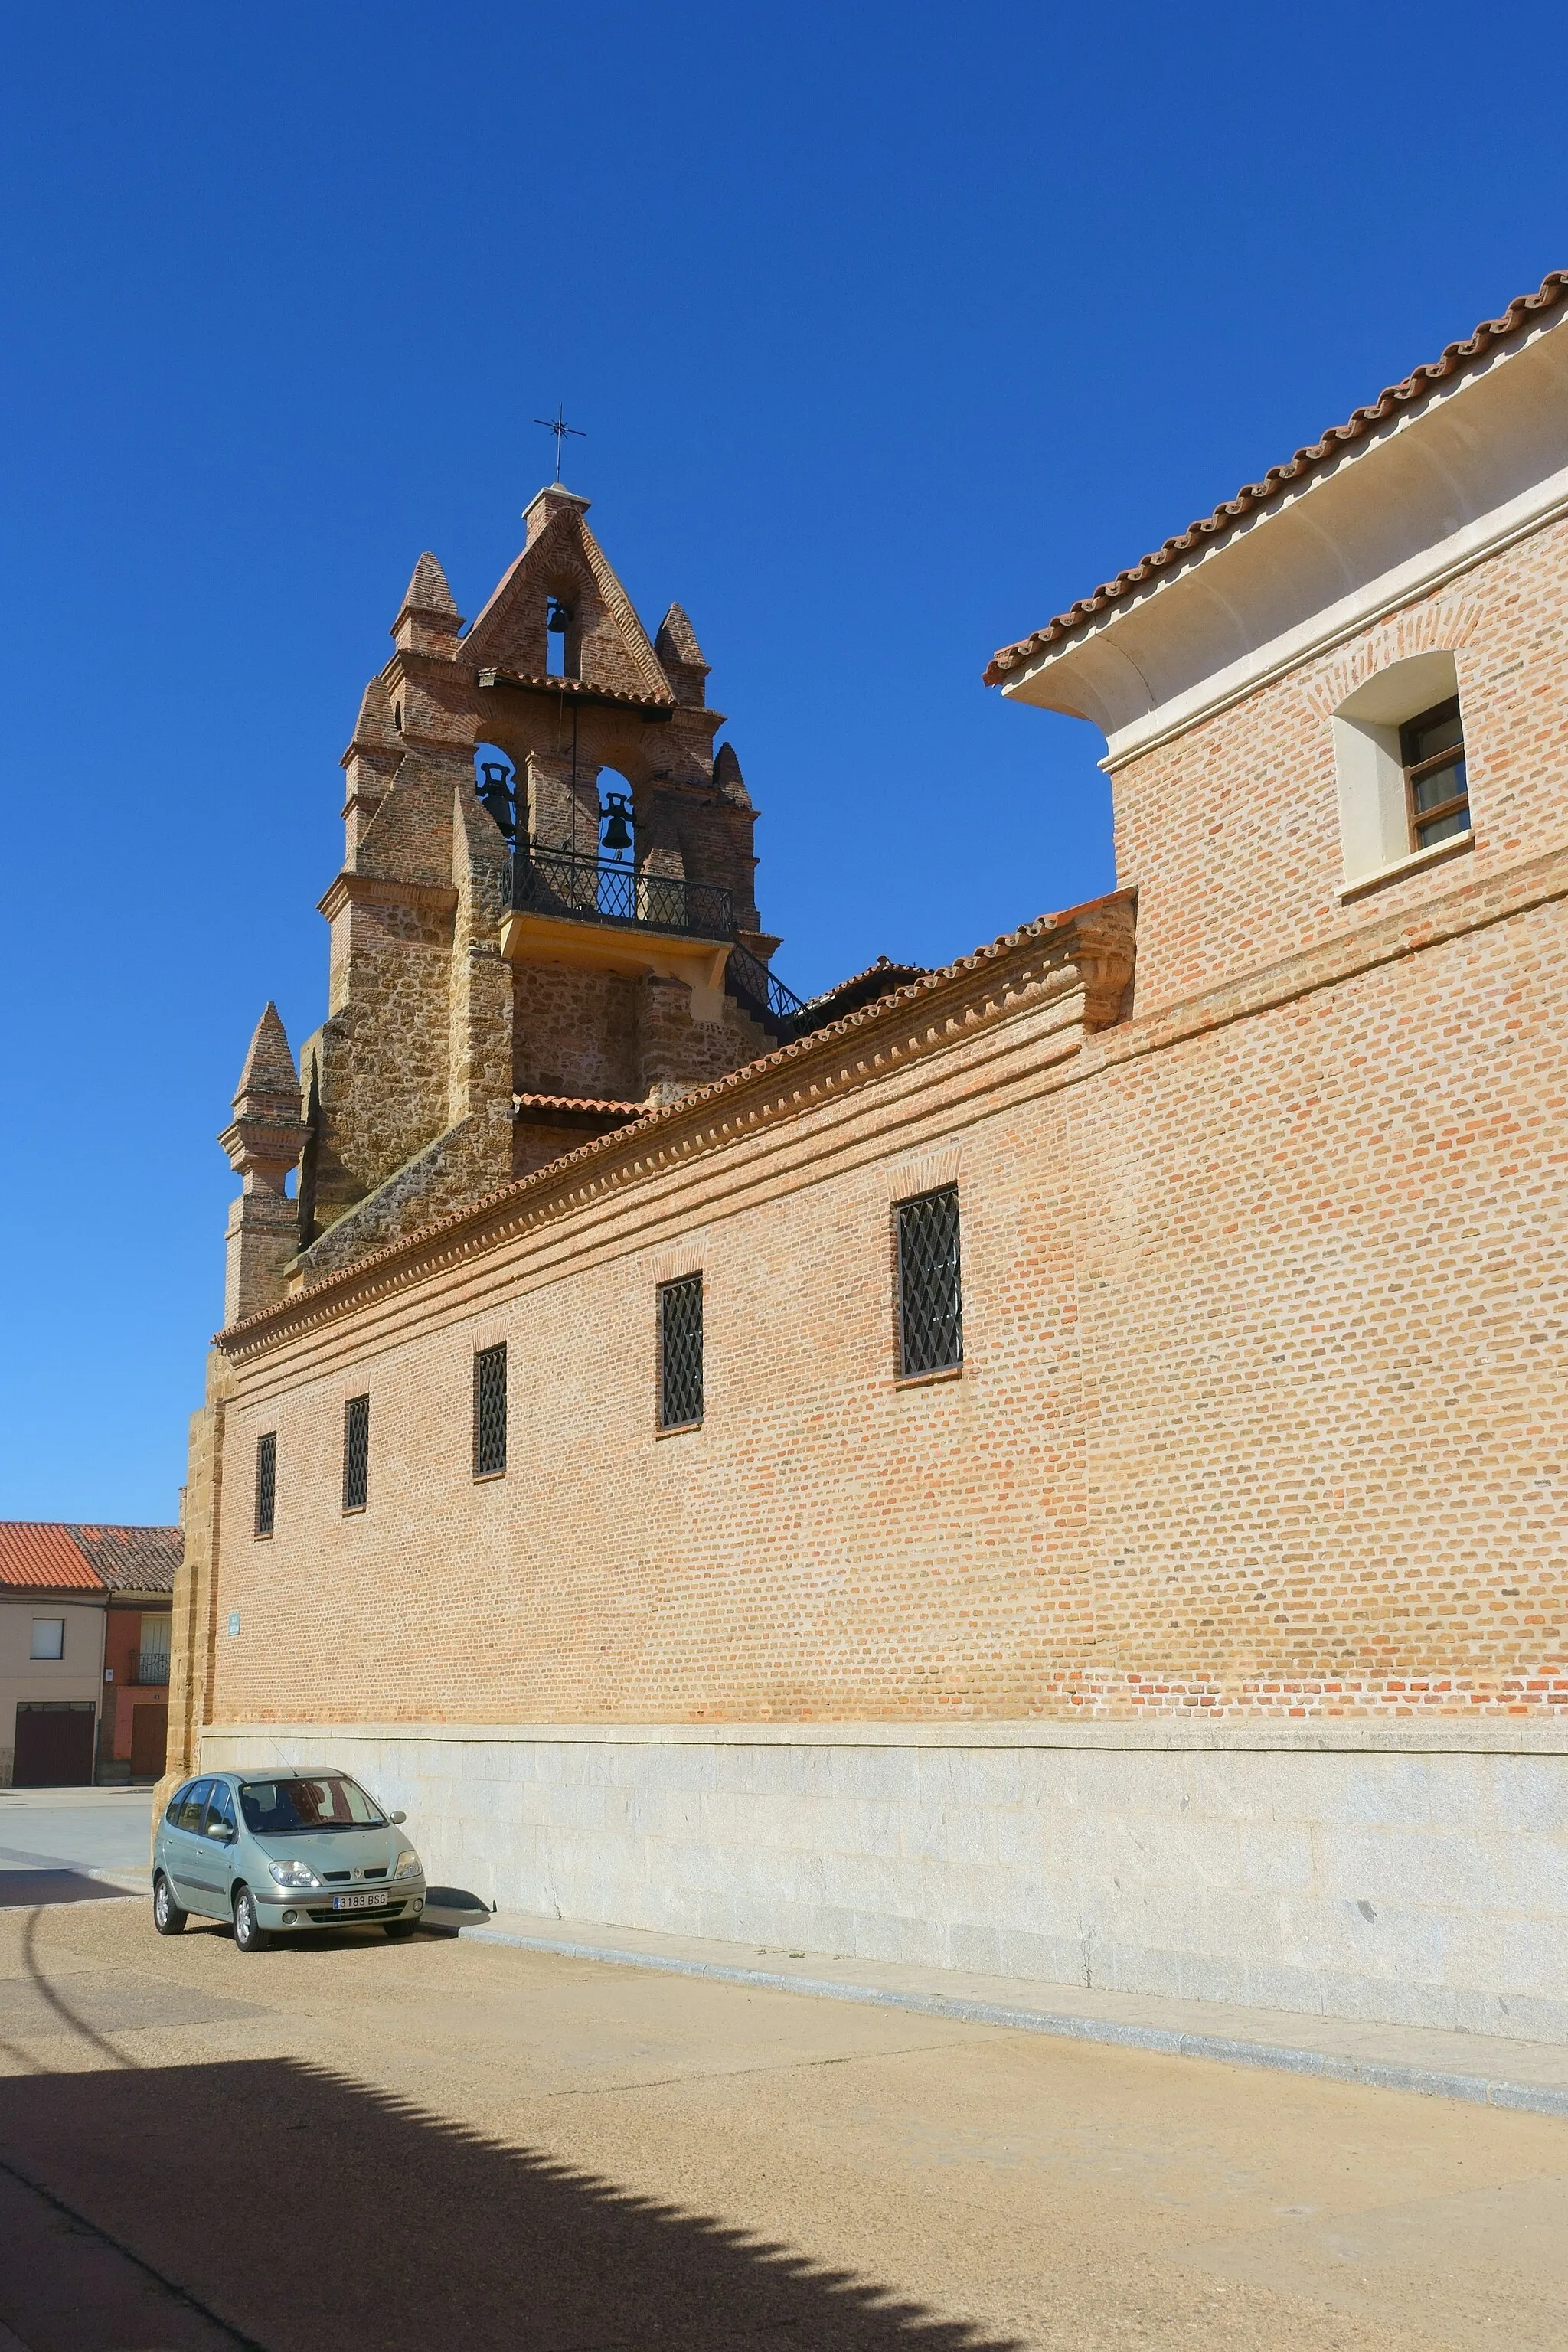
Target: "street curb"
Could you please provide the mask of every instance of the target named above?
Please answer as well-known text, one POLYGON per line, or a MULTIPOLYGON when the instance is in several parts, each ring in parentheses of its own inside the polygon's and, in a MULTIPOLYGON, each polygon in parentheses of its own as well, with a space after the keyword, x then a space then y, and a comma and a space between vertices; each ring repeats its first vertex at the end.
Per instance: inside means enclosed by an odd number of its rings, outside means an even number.
POLYGON ((1568 2089, 1338 2056, 1322 2051, 1097 2019, 1048 2011, 700 1961, 478 1926, 458 1929, 459 1938, 766 1990, 894 2009, 960 2021, 1251 2067, 1551 2116, 1568 2116, 1568 2089))

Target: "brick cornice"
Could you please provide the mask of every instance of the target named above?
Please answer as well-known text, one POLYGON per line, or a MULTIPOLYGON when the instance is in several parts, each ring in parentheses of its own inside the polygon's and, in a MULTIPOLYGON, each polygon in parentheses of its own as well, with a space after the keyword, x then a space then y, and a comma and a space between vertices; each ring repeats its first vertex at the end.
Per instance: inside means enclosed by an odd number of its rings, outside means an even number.
POLYGON ((852 1014, 612 1135, 599 1138, 429 1228, 372 1253, 318 1285, 216 1335, 216 1344, 233 1359, 245 1359, 537 1223, 843 1096, 1017 1013, 1079 994, 1083 1003, 1073 1052, 1094 1028, 1114 1019, 1132 970, 1135 938, 1134 894, 1129 890, 1035 922, 852 1014))
POLYGON ((420 884, 383 877, 345 871, 339 874, 318 904, 318 910, 331 921, 351 903, 372 903, 405 906, 425 911, 455 914, 459 896, 455 887, 420 884))

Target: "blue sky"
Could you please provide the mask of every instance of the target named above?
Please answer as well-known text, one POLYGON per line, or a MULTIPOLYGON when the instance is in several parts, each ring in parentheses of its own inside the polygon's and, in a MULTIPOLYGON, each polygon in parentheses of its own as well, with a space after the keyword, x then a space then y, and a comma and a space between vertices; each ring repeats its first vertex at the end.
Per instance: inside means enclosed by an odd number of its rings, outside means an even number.
POLYGON ((326 929, 313 908, 341 855, 339 756, 417 553, 433 547, 471 615, 520 542, 519 511, 550 470, 551 443, 530 421, 558 403, 585 429, 567 472, 646 621, 678 596, 693 618, 761 818, 759 893, 784 975, 805 993, 884 952, 934 962, 1111 882, 1108 796, 1089 729, 1005 706, 979 683, 985 658, 1568 261, 1561 106, 1568 25, 1559 10, 1364 5, 1343 18, 1258 6, 1065 8, 594 5, 132 9, 62 4, 8 14, 0 124, 3 301, 4 1008, 0 1516, 171 1517, 207 1337, 218 1319, 228 1170, 215 1142, 259 1008, 275 996, 296 1044, 324 1012, 326 929))

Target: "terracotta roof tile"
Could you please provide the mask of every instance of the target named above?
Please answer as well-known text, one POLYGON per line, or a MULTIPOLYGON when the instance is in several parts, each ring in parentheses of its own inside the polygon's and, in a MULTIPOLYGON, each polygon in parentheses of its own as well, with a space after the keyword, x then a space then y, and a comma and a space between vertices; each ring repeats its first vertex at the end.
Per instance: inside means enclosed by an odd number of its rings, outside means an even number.
POLYGON ((606 1099, 569 1097, 560 1095, 539 1093, 514 1093, 512 1098, 514 1108, 555 1109, 599 1114, 624 1118, 646 1117, 649 1108, 647 1104, 606 1099))
POLYGON ((653 689, 639 695, 587 679, 569 678, 557 675, 534 675, 510 672, 485 664, 478 672, 480 685, 512 686, 562 696, 564 699, 584 699, 622 706, 634 710, 652 709, 674 710, 675 706, 673 693, 653 689))
POLYGON ((888 990, 925 975, 930 968, 892 961, 883 954, 870 966, 844 979, 807 1001, 809 1008, 814 1009, 825 1005, 872 981, 883 981, 888 990))
POLYGON ((1568 301, 1568 270, 1550 271, 1536 292, 1515 299, 1500 318, 1481 322, 1468 338, 1448 345, 1437 361, 1423 365, 1306 447, 1204 517, 1020 641, 997 650, 984 672, 984 683, 999 686, 1020 663, 1078 629, 1206 541, 1224 536, 1240 519, 1333 460, 1402 408, 1422 401, 1435 386, 1520 331, 1531 319, 1568 301))
POLYGON ((72 1525, 68 1531, 79 1549, 110 1590, 173 1592, 175 1576, 183 1556, 183 1531, 179 1527, 110 1525, 106 1526, 72 1525))
POLYGON ((105 1590, 104 1582, 74 1542, 71 1528, 60 1523, 0 1522, 0 1589, 45 1591, 81 1590, 99 1593, 105 1590))

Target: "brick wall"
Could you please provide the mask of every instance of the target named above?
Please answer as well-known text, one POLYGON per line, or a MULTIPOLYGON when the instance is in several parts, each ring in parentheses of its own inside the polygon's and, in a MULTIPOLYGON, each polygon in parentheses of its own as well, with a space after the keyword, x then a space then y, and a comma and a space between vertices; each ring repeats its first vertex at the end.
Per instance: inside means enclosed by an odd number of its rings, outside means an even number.
MULTIPOLYGON (((217 1644, 214 1719, 722 1720, 1094 1717, 1549 1716, 1568 1706, 1560 1400, 1568 1373, 1561 1014, 1568 995, 1568 852, 1506 869, 1460 860, 1418 911, 1389 907, 1172 1016, 1085 1028, 1087 957, 1072 1000, 1029 976, 1027 938, 964 982, 972 995, 939 1020, 927 989, 625 1139, 611 1139, 500 1221, 318 1305, 269 1342, 237 1342, 227 1481, 246 1497, 257 1433, 279 1430, 278 1533, 253 1544, 243 1502, 225 1514, 218 1613, 241 1607, 245 1633, 217 1644), (902 1388, 894 1380, 890 1202, 955 1174, 963 1209, 966 1360, 962 1378, 902 1388), (654 1296, 658 1281, 700 1265, 706 1285, 708 1411, 698 1433, 655 1435, 654 1296), (472 1353, 504 1338, 510 1347, 513 1437, 507 1477, 476 1486, 468 1454, 472 1353), (371 1508, 350 1521, 338 1512, 342 1399, 367 1387, 374 1398, 371 1508)), ((1094 983, 1113 1004, 1122 985, 1112 959, 1094 983)))
MULTIPOLYGON (((1378 661, 1437 646, 1456 653, 1468 757, 1476 869, 1483 872, 1568 840, 1568 521, 1560 521, 1491 558, 1435 595, 1258 690, 1238 704, 1121 766, 1113 775, 1118 879, 1141 892, 1137 1009, 1176 1003, 1379 916, 1390 902, 1385 891, 1356 911, 1342 908, 1335 892, 1342 875, 1333 748, 1327 715, 1378 661)), ((1417 907, 1451 888, 1452 873, 1436 866, 1388 886, 1400 906, 1417 907)))

